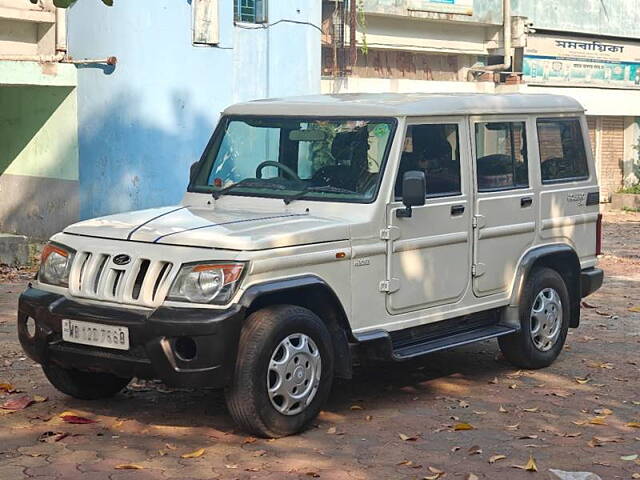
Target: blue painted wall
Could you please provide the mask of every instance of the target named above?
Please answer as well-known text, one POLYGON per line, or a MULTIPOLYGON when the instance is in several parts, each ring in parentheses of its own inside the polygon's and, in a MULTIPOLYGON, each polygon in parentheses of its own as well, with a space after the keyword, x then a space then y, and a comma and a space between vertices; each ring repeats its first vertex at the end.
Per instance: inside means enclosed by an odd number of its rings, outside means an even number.
MULTIPOLYGON (((212 132, 221 110, 235 102, 265 97, 317 93, 320 88, 320 32, 313 26, 283 23, 265 29, 249 30, 233 25, 233 1, 219 0, 220 47, 193 47, 191 28, 192 11, 189 0, 119 0, 114 7, 108 8, 95 1, 80 1, 69 11, 69 42, 71 55, 76 58, 100 58, 118 56, 118 64, 114 70, 91 67, 79 69, 78 102, 81 218, 88 218, 111 213, 176 203, 184 193, 188 179, 189 166, 198 159, 212 132)), ((321 2, 305 0, 270 0, 268 7, 269 23, 284 19, 321 24, 321 2)))

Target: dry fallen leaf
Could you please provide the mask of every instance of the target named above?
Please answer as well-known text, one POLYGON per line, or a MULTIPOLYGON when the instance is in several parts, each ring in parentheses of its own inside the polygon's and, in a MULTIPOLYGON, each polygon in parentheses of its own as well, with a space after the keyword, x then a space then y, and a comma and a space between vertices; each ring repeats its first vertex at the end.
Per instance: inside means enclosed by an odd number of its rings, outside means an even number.
POLYGON ((630 455, 622 456, 619 458, 624 461, 633 461, 637 459, 638 459, 638 454, 634 454, 630 455))
POLYGON ((310 471, 311 472, 306 472, 306 474, 304 475, 314 478, 319 478, 320 476, 321 475, 316 472, 310 471))
POLYGON ((629 422, 624 425, 631 428, 640 428, 640 422, 629 422))
POLYGON ((336 429, 335 425, 334 427, 331 427, 327 430, 327 434, 336 434, 337 429, 336 429))
POLYGON ((243 440, 243 444, 251 444, 256 442, 257 440, 257 438, 253 437, 249 436, 251 437, 247 437, 243 440))
POLYGON ((365 416, 365 421, 370 421, 374 418, 370 415, 366 415, 368 416, 365 416))
POLYGON ((46 402, 48 399, 49 398, 45 396, 35 395, 33 397, 34 402, 39 403, 46 402))
POLYGON ((90 424, 97 423, 95 420, 84 417, 71 414, 64 414, 68 412, 66 412, 62 414, 61 413, 60 417, 64 422, 72 424, 90 424))
POLYGON ((474 445, 468 449, 468 454, 470 455, 474 455, 478 454, 478 455, 483 453, 483 450, 478 445, 474 445))
POLYGON ((359 405, 353 405, 349 408, 352 410, 363 410, 363 407, 359 405))
POLYGON ((465 476, 465 480, 479 480, 479 477, 476 475, 472 473, 468 473, 466 477, 465 476))
POLYGON ((635 473, 632 475, 632 479, 640 479, 640 473, 635 473))
POLYGON ((467 423, 458 423, 454 425, 453 430, 456 431, 460 431, 473 430, 474 428, 471 424, 467 423))
POLYGON ((512 425, 507 425, 505 428, 505 429, 510 430, 518 430, 519 426, 519 424, 516 424, 512 425))
POLYGON ((576 382, 579 384, 585 384, 589 382, 591 380, 587 377, 575 377, 576 382))
POLYGON ((595 436, 587 443, 591 447, 597 447, 601 446, 606 443, 612 443, 621 442, 624 440, 620 437, 603 437, 595 436))
POLYGON ((516 465, 512 465, 513 468, 516 468, 524 470, 533 472, 537 472, 538 470, 535 460, 531 455, 526 465, 522 466, 516 465))
POLYGON ((498 384, 499 382, 499 381, 497 377, 493 377, 495 378, 487 383, 492 384, 498 384))
POLYGON ((13 385, 8 383, 0 383, 0 391, 8 393, 12 393, 15 392, 15 389, 13 385))
POLYGON ((135 464, 121 464, 116 466, 115 465, 115 469, 120 470, 141 470, 145 467, 135 464))
POLYGON ((417 440, 417 436, 409 436, 402 433, 399 433, 399 438, 404 441, 415 441, 417 440))
POLYGON ((600 416, 590 419, 588 423, 590 424, 597 425, 606 425, 605 417, 601 417, 600 416))
POLYGON ((638 313, 640 313, 640 306, 633 306, 628 309, 628 311, 638 313))
POLYGON ((11 398, 4 403, 0 408, 7 410, 14 410, 12 411, 23 410, 35 402, 31 397, 27 396, 21 396, 19 397, 11 398))
POLYGON ((40 442, 49 443, 54 443, 66 438, 69 434, 65 432, 58 432, 48 431, 41 434, 38 439, 40 442))
POLYGON ((429 466, 428 469, 432 474, 433 475, 428 475, 424 477, 423 476, 423 480, 437 480, 446 474, 445 473, 445 472, 437 468, 429 466))
POLYGON ((489 460, 488 460, 490 464, 493 464, 500 460, 508 458, 504 455, 498 454, 499 455, 495 455, 489 458, 489 460))
POLYGON ((508 413, 508 409, 507 411, 502 405, 500 405, 499 410, 500 413, 508 413))
POLYGON ((535 413, 539 411, 539 409, 538 407, 535 407, 531 408, 524 408, 523 410, 524 412, 535 413))
POLYGON ((192 452, 186 453, 181 455, 181 458, 187 459, 192 458, 198 458, 202 456, 205 452, 205 448, 200 448, 192 452))
POLYGON ((598 415, 612 415, 614 412, 611 410, 607 408, 602 408, 600 409, 595 409, 594 412, 595 413, 598 415))

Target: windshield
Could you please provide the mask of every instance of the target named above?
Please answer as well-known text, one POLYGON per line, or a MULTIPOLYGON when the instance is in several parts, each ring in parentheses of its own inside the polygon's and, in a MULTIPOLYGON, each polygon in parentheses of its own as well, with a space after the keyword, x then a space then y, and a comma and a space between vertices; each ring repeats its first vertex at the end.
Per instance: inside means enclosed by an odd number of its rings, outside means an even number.
POLYGON ((212 193, 215 197, 222 194, 272 197, 286 199, 299 199, 356 202, 362 203, 374 201, 389 149, 395 122, 391 119, 319 119, 284 117, 227 117, 222 119, 221 127, 201 162, 198 173, 192 181, 190 191, 212 193))

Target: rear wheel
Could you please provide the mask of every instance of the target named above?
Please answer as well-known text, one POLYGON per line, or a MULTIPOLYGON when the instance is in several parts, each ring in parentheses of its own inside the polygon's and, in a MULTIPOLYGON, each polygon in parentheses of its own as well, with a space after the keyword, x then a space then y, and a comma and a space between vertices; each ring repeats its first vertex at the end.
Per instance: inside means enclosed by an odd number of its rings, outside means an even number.
POLYGON ((233 382, 226 392, 227 404, 232 417, 244 429, 254 434, 265 437, 280 437, 296 433, 306 428, 317 415, 329 394, 333 376, 333 353, 330 336, 324 324, 313 312, 299 306, 282 305, 269 307, 255 312, 248 317, 242 331, 233 382))
POLYGON ((546 367, 552 363, 560 353, 565 342, 569 324, 570 310, 569 306, 570 300, 566 284, 557 271, 549 268, 537 268, 531 272, 524 287, 520 301, 519 313, 521 329, 517 333, 499 338, 500 347, 507 360, 518 367, 534 369, 546 367))
POLYGON ((58 390, 72 397, 85 400, 92 400, 112 397, 119 392, 130 382, 131 378, 122 378, 109 373, 91 372, 87 372, 71 369, 66 369, 54 364, 42 365, 45 375, 51 384, 58 390))

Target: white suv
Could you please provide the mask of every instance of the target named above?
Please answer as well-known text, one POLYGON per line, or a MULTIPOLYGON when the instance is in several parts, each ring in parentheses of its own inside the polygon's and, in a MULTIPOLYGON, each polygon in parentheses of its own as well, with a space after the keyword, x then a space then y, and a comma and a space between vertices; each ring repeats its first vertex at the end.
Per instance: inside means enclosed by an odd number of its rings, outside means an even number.
POLYGON ((127 213, 80 222, 53 236, 44 250, 38 278, 20 297, 18 330, 23 349, 42 366, 50 382, 65 394, 84 399, 104 398, 120 391, 134 377, 159 379, 173 386, 225 387, 230 413, 243 428, 257 435, 276 437, 298 432, 312 421, 327 398, 334 377, 350 378, 354 356, 363 361, 401 361, 439 350, 496 337, 506 358, 521 368, 541 368, 551 364, 563 348, 568 328, 580 324, 580 299, 600 287, 604 273, 595 267, 600 243, 599 192, 583 108, 571 98, 548 95, 488 95, 365 94, 316 96, 243 103, 226 109, 200 161, 192 166, 190 184, 181 205, 127 213))

